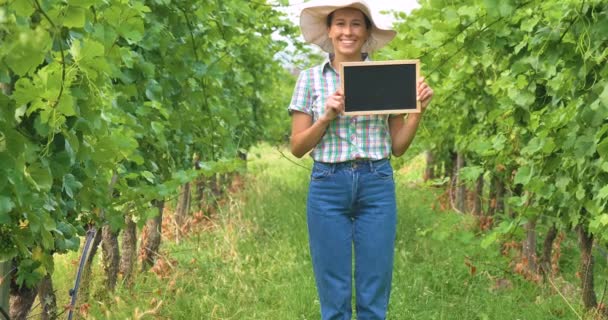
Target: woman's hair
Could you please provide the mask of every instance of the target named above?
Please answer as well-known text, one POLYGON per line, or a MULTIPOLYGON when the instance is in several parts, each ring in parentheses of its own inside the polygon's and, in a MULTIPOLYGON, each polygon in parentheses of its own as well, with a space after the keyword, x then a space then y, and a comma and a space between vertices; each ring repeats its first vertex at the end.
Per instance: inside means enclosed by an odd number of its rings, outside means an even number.
MULTIPOLYGON (((332 11, 327 17, 326 24, 328 28, 332 26, 331 25, 333 21, 335 11, 332 11)), ((363 15, 365 19, 365 22, 367 30, 370 30, 372 26, 371 20, 368 17, 365 13, 361 12, 363 15)))

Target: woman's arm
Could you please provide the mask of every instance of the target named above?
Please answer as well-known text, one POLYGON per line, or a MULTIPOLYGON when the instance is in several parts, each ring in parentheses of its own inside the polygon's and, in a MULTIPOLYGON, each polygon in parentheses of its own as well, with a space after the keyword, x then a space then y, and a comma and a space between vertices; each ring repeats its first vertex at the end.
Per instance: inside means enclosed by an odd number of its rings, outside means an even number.
POLYGON ((300 158, 310 151, 319 143, 331 121, 344 111, 344 97, 340 90, 328 97, 324 114, 314 123, 311 115, 302 112, 294 111, 292 115, 292 132, 290 142, 292 155, 300 158))
POLYGON ((423 114, 433 96, 434 92, 424 81, 424 76, 418 82, 417 92, 418 98, 421 103, 421 113, 413 113, 409 114, 406 121, 402 116, 389 117, 389 128, 392 141, 392 154, 398 157, 404 154, 411 144, 415 136, 423 114))
POLYGON ((292 132, 290 141, 292 154, 297 157, 300 158, 314 148, 319 142, 323 136, 329 124, 329 121, 320 119, 313 124, 312 116, 302 112, 295 111, 292 115, 292 132))

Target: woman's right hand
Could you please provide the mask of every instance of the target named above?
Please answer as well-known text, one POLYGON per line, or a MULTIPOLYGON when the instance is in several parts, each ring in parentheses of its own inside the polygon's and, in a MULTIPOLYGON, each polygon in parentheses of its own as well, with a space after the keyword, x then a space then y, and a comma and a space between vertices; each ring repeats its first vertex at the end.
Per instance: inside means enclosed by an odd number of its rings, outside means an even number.
POLYGON ((343 113, 345 109, 344 96, 340 89, 333 94, 328 97, 326 102, 325 109, 324 113, 319 120, 328 122, 335 119, 339 115, 343 113))

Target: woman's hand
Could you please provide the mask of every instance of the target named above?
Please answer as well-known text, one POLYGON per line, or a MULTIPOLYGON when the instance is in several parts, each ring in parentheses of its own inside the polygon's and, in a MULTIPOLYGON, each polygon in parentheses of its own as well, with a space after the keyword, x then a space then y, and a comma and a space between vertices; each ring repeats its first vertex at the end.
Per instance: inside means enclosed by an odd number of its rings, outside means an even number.
POLYGON ((326 102, 325 109, 324 113, 319 120, 328 122, 335 119, 338 115, 343 113, 345 109, 344 96, 340 89, 333 94, 328 97, 326 102))
POLYGON ((417 91, 417 97, 418 99, 421 103, 421 110, 423 113, 426 109, 432 98, 434 93, 430 86, 427 85, 424 77, 422 77, 418 80, 417 91))

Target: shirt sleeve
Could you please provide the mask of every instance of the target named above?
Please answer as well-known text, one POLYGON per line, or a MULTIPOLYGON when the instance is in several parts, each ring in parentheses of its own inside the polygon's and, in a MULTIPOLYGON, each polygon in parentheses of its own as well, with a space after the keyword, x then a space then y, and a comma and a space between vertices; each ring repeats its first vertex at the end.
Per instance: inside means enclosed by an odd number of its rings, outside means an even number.
POLYGON ((299 111, 313 116, 312 103, 312 96, 311 92, 312 80, 309 70, 301 72, 296 83, 293 95, 289 106, 288 111, 290 115, 295 111, 299 111))

